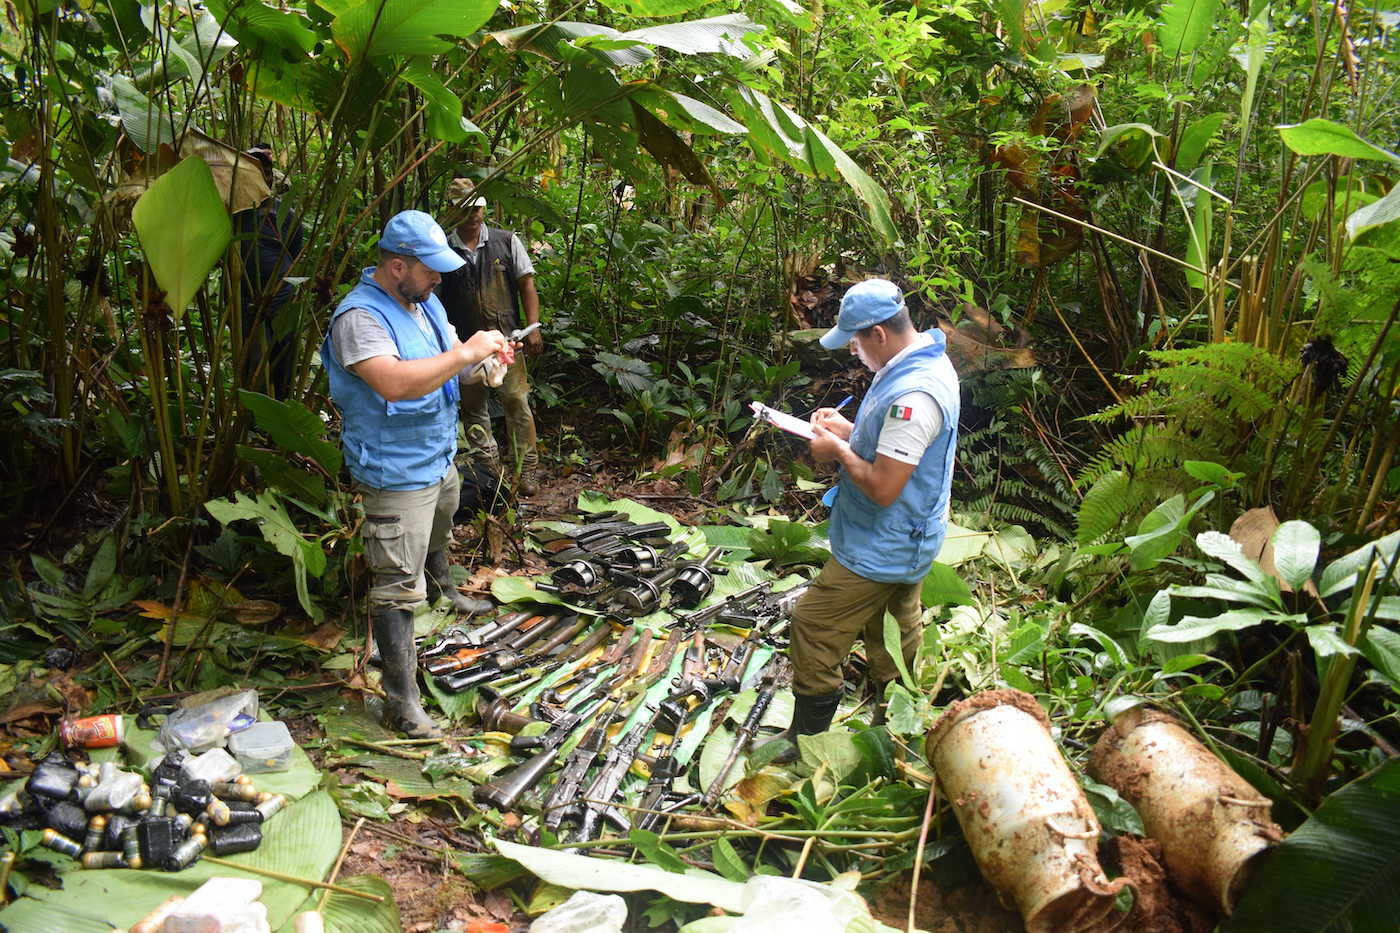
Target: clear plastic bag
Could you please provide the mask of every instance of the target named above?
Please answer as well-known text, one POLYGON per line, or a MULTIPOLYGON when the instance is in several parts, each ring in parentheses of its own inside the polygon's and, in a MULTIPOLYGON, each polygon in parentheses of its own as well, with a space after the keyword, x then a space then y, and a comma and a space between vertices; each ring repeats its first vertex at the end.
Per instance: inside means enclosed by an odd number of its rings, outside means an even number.
POLYGON ((618 895, 604 895, 581 890, 575 892, 567 901, 542 915, 531 924, 530 933, 620 933, 628 915, 625 901, 618 895))
POLYGON ((746 883, 742 901, 746 912, 730 926, 730 933, 789 933, 798 929, 804 933, 845 933, 851 921, 868 914, 868 908, 858 895, 814 882, 775 876, 756 876, 746 883))
POLYGON ((85 809, 89 812, 95 812, 119 809, 125 806, 140 793, 143 781, 139 774, 117 770, 115 763, 107 762, 102 765, 97 783, 83 799, 85 809))
POLYGON ((169 715, 160 727, 157 742, 162 749, 168 751, 180 748, 187 749, 197 754, 212 748, 223 747, 230 732, 246 727, 256 721, 258 713, 258 696, 256 690, 245 690, 193 708, 177 710, 169 715))

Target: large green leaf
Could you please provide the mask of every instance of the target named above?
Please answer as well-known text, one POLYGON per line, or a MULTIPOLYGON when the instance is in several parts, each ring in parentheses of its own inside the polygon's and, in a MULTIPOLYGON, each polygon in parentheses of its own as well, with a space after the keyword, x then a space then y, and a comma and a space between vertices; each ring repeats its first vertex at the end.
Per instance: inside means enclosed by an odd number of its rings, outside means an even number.
POLYGON ((498 839, 492 840, 501 854, 519 863, 543 880, 569 888, 596 891, 623 891, 656 890, 678 901, 715 905, 731 912, 742 912, 744 886, 709 872, 693 868, 683 874, 673 873, 647 864, 634 864, 517 844, 498 839))
MULTIPOLYGON (((25 897, 0 913, 0 924, 10 933, 107 933, 114 928, 126 929, 174 893, 187 896, 212 876, 252 877, 264 885, 260 900, 267 908, 269 925, 280 928, 307 897, 306 887, 200 861, 182 872, 115 870, 71 870, 61 874, 62 888, 55 890, 31 884, 25 897)), ((339 813, 328 795, 320 790, 291 805, 263 826, 263 844, 254 851, 228 857, 232 862, 308 878, 322 879, 338 853, 342 836, 339 813)))
POLYGON ((620 35, 619 39, 630 39, 649 45, 661 46, 688 55, 703 53, 721 54, 744 60, 754 57, 755 51, 742 41, 743 36, 763 31, 765 27, 750 20, 741 14, 731 14, 706 19, 666 24, 629 31, 620 35))
MULTIPOLYGON (((323 914, 325 933, 400 933, 403 927, 393 890, 387 882, 375 875, 359 875, 339 880, 338 884, 349 889, 380 896, 384 901, 376 903, 346 894, 332 892, 327 900, 323 914)), ((313 911, 320 902, 320 895, 314 895, 302 907, 313 911)), ((286 926, 280 933, 288 933, 292 927, 286 926)))
POLYGON ((1295 591, 1300 590, 1311 578, 1320 551, 1320 534, 1314 527, 1305 521, 1294 520, 1283 523, 1276 529, 1272 538, 1275 568, 1278 573, 1295 591))
POLYGON ((1394 758, 1329 796, 1306 823, 1285 839, 1258 869, 1233 916, 1224 924, 1225 933, 1322 933, 1328 931, 1355 933, 1391 933, 1400 927, 1400 759, 1394 758))
POLYGON ((332 25, 332 34, 336 43, 351 61, 355 62, 367 55, 433 55, 446 53, 454 44, 440 37, 465 38, 485 24, 498 4, 493 0, 367 0, 337 16, 332 25))
POLYGON ((1378 540, 1370 543, 1338 559, 1327 566, 1321 575, 1318 587, 1321 596, 1325 598, 1336 594, 1355 585, 1357 581, 1357 573, 1365 571, 1374 560, 1379 559, 1386 561, 1392 560, 1400 545, 1400 530, 1378 540))
POLYGON ((1357 647, 1371 664, 1394 684, 1400 687, 1400 635, 1393 630, 1374 625, 1368 631, 1357 647))
POLYGON ((1250 125, 1253 118, 1253 102, 1258 83, 1270 46, 1271 29, 1268 8, 1266 7, 1247 24, 1244 51, 1236 56, 1237 63, 1246 71, 1245 89, 1241 99, 1241 139, 1248 139, 1250 125))
POLYGON ((742 118, 752 138, 768 152, 809 173, 833 179, 841 178, 866 205, 871 225, 888 246, 899 238, 891 218, 887 193, 835 143, 787 107, 746 86, 741 86, 731 91, 730 101, 742 118))
POLYGON ((1177 171, 1189 174, 1197 165, 1207 145, 1216 135, 1226 116, 1224 112, 1217 112, 1206 116, 1195 122, 1182 133, 1178 142, 1175 167, 1177 171))
POLYGON ((472 135, 484 135, 481 129, 464 116, 461 100, 449 90, 432 70, 427 60, 419 58, 412 61, 403 71, 404 80, 422 92, 426 103, 425 111, 427 135, 433 138, 453 142, 464 142, 472 135))
POLYGON ((1222 561, 1253 582, 1262 582, 1267 576, 1257 563, 1244 555, 1240 544, 1225 534, 1215 531, 1207 531, 1198 535, 1196 541, 1198 548, 1207 555, 1222 561))
POLYGON ((133 208, 132 219, 152 274, 158 284, 166 293, 166 301, 178 319, 222 256, 232 238, 231 222, 208 165, 201 158, 191 157, 183 160, 149 187, 133 208))
POLYGON ((1228 611, 1217 616, 1207 618, 1187 616, 1174 625, 1160 624, 1153 626, 1145 632, 1145 637, 1153 641, 1173 643, 1187 642, 1205 638, 1223 631, 1237 631, 1268 621, 1289 621, 1302 623, 1307 621, 1306 615, 1292 615, 1260 609, 1240 609, 1228 611))
POLYGON ((921 597, 924 606, 948 605, 973 605, 975 601, 966 582, 948 565, 935 561, 922 584, 921 597))
POLYGON ((174 145, 173 121, 183 122, 178 114, 173 116, 166 110, 161 102, 153 101, 138 89, 131 80, 122 75, 114 75, 112 79, 112 89, 125 133, 140 150, 147 153, 154 153, 161 144, 174 145))
POLYGON ((1354 240, 1368 230, 1388 224, 1400 219, 1400 185, 1396 185, 1383 197, 1372 203, 1353 211, 1347 218, 1346 227, 1349 237, 1354 240))
MULTIPOLYGON (((1188 284, 1194 288, 1204 289, 1207 285, 1205 274, 1194 270, 1210 268, 1210 248, 1212 232, 1213 211, 1212 198, 1203 192, 1194 190, 1193 212, 1188 216, 1188 247, 1185 259, 1188 268, 1184 270, 1188 284)), ((1191 174, 1193 179, 1207 187, 1213 187, 1212 163, 1208 161, 1201 169, 1191 174)))
POLYGON ((663 17, 677 15, 704 4, 707 0, 600 0, 600 5, 612 10, 640 17, 663 17))
MULTIPOLYGON (((530 25, 492 32, 490 36, 505 48, 514 51, 529 51, 556 62, 564 61, 563 45, 594 37, 615 41, 621 34, 613 28, 599 24, 569 21, 559 21, 554 23, 530 25)), ((611 67, 635 67, 646 63, 656 57, 649 49, 634 40, 620 44, 580 42, 578 46, 597 59, 599 64, 611 67)))
POLYGON ((1334 155, 1347 158, 1367 160, 1386 160, 1400 164, 1400 156, 1366 142, 1348 127, 1322 118, 1314 118, 1300 124, 1282 125, 1277 128, 1284 143, 1293 151, 1301 155, 1334 155))
POLYGON ((253 413, 259 428, 267 433, 284 452, 303 455, 315 461, 332 477, 338 474, 342 464, 342 454, 337 446, 326 439, 327 426, 297 400, 280 401, 265 395, 240 389, 239 396, 240 402, 253 413))
POLYGON ((1221 5, 1220 0, 1175 0, 1161 9, 1161 24, 1158 35, 1163 52, 1170 60, 1189 55, 1203 44, 1210 34, 1221 5))
POLYGON ((255 0, 207 0, 206 5, 211 13, 238 42, 260 53, 279 52, 289 59, 313 51, 319 38, 306 24, 304 15, 294 10, 284 11, 255 0))
POLYGON ((265 490, 254 500, 241 491, 235 493, 235 501, 213 500, 205 503, 206 510, 218 521, 225 525, 236 520, 253 520, 257 523, 265 539, 281 553, 292 559, 298 598, 303 608, 313 620, 320 622, 323 618, 323 610, 311 600, 307 583, 308 574, 319 578, 325 569, 327 558, 319 540, 308 540, 293 523, 275 493, 265 490))

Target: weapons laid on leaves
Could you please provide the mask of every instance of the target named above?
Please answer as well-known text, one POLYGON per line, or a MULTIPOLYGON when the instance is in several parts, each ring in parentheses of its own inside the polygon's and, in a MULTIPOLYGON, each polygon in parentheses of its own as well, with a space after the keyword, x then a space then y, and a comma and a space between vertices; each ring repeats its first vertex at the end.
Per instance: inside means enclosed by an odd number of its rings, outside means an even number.
POLYGON ((483 644, 478 647, 462 647, 452 653, 431 657, 424 666, 430 674, 437 676, 453 673, 466 669, 492 653, 503 649, 517 651, 527 646, 560 624, 567 616, 562 612, 534 615, 495 636, 489 644, 483 644))
POLYGON ((791 679, 791 668, 786 656, 777 653, 765 668, 759 691, 754 703, 739 730, 734 746, 716 774, 709 788, 700 799, 701 809, 711 810, 725 788, 728 774, 740 757, 746 753, 756 734, 771 704, 777 689, 791 679))
POLYGON ((531 662, 545 658, 562 645, 571 641, 587 626, 589 619, 579 616, 573 624, 562 628, 542 645, 527 654, 521 654, 517 648, 506 646, 495 652, 482 663, 472 669, 439 677, 439 684, 450 692, 459 692, 477 684, 495 680, 524 666, 531 662))
POLYGON ((460 648, 476 648, 493 639, 504 636, 538 614, 526 611, 505 614, 470 631, 455 630, 445 634, 443 638, 433 646, 420 649, 419 653, 420 659, 441 655, 460 648))
POLYGON ((650 630, 645 630, 627 660, 619 665, 618 674, 608 683, 606 692, 600 687, 580 704, 553 721, 545 732, 537 736, 515 735, 509 744, 513 752, 535 748, 541 749, 536 755, 497 780, 476 787, 473 792, 474 800, 494 807, 503 812, 513 808, 522 795, 537 784, 557 759, 560 748, 572 732, 595 715, 613 698, 614 691, 632 677, 640 667, 642 659, 651 641, 650 630))

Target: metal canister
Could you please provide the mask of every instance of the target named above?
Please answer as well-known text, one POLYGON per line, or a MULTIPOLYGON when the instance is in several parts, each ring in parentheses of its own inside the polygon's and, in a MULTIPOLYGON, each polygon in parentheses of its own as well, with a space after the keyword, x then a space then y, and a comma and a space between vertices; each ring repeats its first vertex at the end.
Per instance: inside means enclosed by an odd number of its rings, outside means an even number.
POLYGON ((117 713, 80 719, 64 720, 59 724, 59 736, 66 748, 96 749, 119 746, 124 736, 123 717, 117 713))
POLYGON ((252 801, 257 798, 259 792, 248 782, 230 782, 228 783, 216 783, 211 785, 211 789, 214 795, 224 800, 231 800, 252 801))

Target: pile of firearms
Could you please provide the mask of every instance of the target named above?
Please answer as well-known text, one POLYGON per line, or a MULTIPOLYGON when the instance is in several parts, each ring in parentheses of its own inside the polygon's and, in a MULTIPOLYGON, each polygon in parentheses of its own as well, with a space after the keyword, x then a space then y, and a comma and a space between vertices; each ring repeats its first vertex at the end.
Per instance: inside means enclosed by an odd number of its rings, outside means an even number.
POLYGON ((480 712, 487 730, 512 733, 511 752, 533 754, 522 763, 473 791, 476 801, 503 811, 514 809, 529 791, 542 786, 543 827, 567 841, 596 840, 607 824, 624 833, 634 826, 653 830, 679 808, 713 809, 734 765, 748 749, 776 692, 790 680, 787 658, 776 652, 760 673, 750 675, 749 664, 760 644, 781 645, 788 615, 805 585, 775 594, 765 581, 697 610, 713 590, 719 548, 712 549, 699 561, 681 559, 688 545, 667 541, 665 524, 638 525, 601 512, 567 535, 548 536, 545 543, 555 567, 549 584, 536 584, 576 605, 597 607, 596 618, 566 611, 508 613, 471 631, 448 631, 437 644, 420 650, 426 668, 447 691, 481 688, 480 712), (689 763, 676 758, 686 726, 719 696, 756 685, 760 689, 727 760, 708 787, 684 795, 673 790, 689 763), (635 808, 620 806, 626 775, 639 761, 650 775, 635 808), (680 669, 665 697, 643 710, 650 689, 667 677, 684 645, 680 669), (726 651, 705 633, 710 625, 747 631, 726 651), (523 713, 514 712, 514 698, 547 678, 552 679, 523 713), (664 611, 670 614, 669 624, 652 628, 632 620, 664 611), (560 763, 560 753, 575 731, 586 730, 560 763), (559 764, 552 785, 544 779, 559 764), (639 714, 630 728, 612 735, 639 714))

